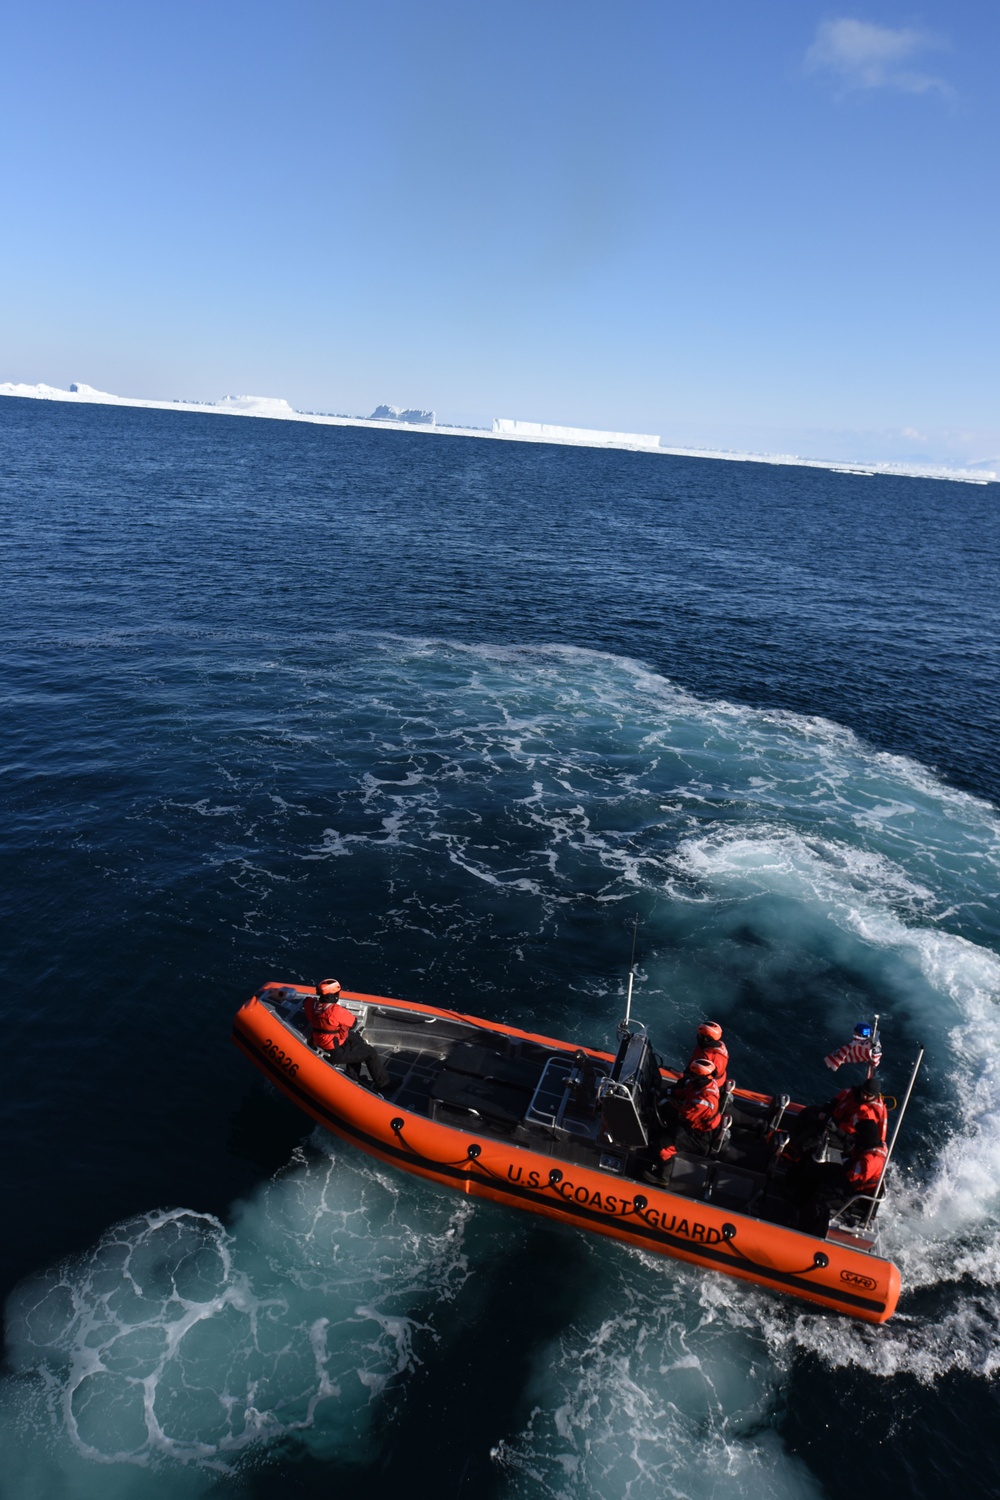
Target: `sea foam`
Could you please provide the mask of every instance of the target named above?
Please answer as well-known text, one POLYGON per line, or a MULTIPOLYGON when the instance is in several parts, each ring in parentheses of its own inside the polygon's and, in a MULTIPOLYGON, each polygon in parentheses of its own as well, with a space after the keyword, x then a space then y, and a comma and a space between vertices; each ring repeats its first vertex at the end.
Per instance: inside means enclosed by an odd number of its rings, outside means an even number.
MULTIPOLYGON (((274 779, 275 739, 243 737, 244 775, 163 816, 191 819, 245 893, 249 924, 290 870, 350 881, 369 868, 391 871, 379 933, 405 945, 419 986, 425 953, 459 970, 485 946, 498 955, 488 1009, 517 1024, 548 994, 547 1029, 595 1043, 612 1031, 624 994, 585 945, 613 919, 621 925, 624 970, 631 913, 643 913, 635 1012, 674 1062, 706 1010, 725 1024, 741 1080, 821 1099, 850 1078, 832 1078, 821 1059, 866 1011, 882 1013, 887 1091, 902 1094, 918 1044, 928 1051, 881 1218, 885 1249, 902 1268, 901 1311, 885 1329, 853 1324, 727 1279, 601 1241, 583 1241, 594 1290, 533 1353, 522 1422, 495 1444, 492 1463, 511 1496, 708 1497, 726 1484, 748 1497, 818 1495, 816 1481, 781 1440, 781 1403, 801 1361, 932 1382, 955 1370, 986 1380, 996 1372, 1000 1316, 1000 1071, 1000 964, 988 924, 1000 873, 1000 825, 994 807, 947 786, 917 762, 881 753, 830 720, 698 700, 638 662, 570 647, 499 648, 385 637, 352 641, 348 664, 312 666, 297 689, 309 699, 311 734, 351 767, 351 795, 340 800, 274 779), (252 828, 255 858, 237 851, 252 828)), ((405 1399, 461 1288, 487 1264, 467 1250, 471 1225, 488 1225, 495 1259, 512 1251, 525 1220, 384 1170, 315 1136, 308 1152, 223 1222, 182 1208, 150 1214, 108 1232, 90 1252, 21 1287, 8 1307, 10 1375, 0 1394, 0 1421, 11 1471, 43 1492, 131 1495, 157 1475, 179 1495, 280 1440, 335 1458, 363 1455, 374 1412, 405 1399)), ((260 677, 285 668, 261 660, 260 677)))

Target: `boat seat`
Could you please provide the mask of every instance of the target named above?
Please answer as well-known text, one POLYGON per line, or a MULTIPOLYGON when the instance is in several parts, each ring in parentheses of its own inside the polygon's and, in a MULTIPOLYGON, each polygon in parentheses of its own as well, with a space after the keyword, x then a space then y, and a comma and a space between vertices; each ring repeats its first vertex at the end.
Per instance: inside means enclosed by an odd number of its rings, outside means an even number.
POLYGON ((460 1042, 447 1056, 446 1067, 449 1071, 471 1075, 533 1092, 542 1073, 542 1066, 523 1059, 504 1055, 482 1045, 470 1042, 460 1042))
POLYGON ((764 1140, 756 1137, 737 1136, 733 1135, 728 1140, 721 1155, 723 1161, 727 1164, 762 1173, 767 1167, 770 1155, 768 1143, 764 1140))
POLYGON ((758 1199, 752 1209, 756 1216, 776 1224, 797 1227, 797 1213, 793 1204, 782 1195, 767 1190, 758 1199))
POLYGON ((478 1078, 445 1068, 432 1083, 429 1093, 433 1104, 454 1110, 472 1111, 481 1117, 512 1128, 522 1121, 531 1097, 530 1089, 517 1088, 489 1079, 478 1078))
POLYGON ((729 1171, 724 1166, 720 1166, 713 1185, 712 1201, 726 1204, 733 1207, 748 1205, 758 1188, 758 1181, 748 1173, 729 1171))
POLYGON ((693 1196, 702 1196, 709 1182, 713 1171, 713 1164, 706 1160, 693 1159, 678 1155, 672 1160, 669 1181, 670 1190, 693 1196))

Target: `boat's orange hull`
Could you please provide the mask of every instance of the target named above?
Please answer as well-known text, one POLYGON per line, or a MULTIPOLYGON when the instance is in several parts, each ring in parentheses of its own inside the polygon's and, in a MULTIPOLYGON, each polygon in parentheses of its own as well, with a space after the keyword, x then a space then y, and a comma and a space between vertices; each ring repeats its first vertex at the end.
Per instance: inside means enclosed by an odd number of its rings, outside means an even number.
MULTIPOLYGON (((542 1153, 400 1109, 329 1066, 254 997, 239 1010, 234 1025, 235 1044, 296 1104, 324 1127, 383 1161, 471 1195, 523 1209, 767 1287, 870 1322, 882 1323, 893 1315, 900 1291, 899 1271, 892 1263, 856 1249, 632 1181, 613 1173, 558 1162, 542 1153)), ((495 1033, 526 1038, 570 1055, 577 1049, 564 1042, 431 1007, 408 1004, 406 1009, 455 1017, 495 1033)), ((399 1003, 381 997, 345 992, 346 998, 385 1007, 399 1003)), ((592 1056, 607 1060, 608 1054, 591 1051, 592 1056)))

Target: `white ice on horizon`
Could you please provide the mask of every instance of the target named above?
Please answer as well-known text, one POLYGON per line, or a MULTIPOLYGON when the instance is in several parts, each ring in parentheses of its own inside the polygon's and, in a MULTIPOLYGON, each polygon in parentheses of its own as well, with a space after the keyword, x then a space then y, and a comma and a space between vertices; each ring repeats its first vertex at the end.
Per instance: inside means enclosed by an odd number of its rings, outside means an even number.
POLYGON ((0 381, 0 396, 288 420, 326 425, 375 428, 504 441, 553 443, 564 445, 622 449, 673 456, 818 468, 833 472, 925 478, 981 484, 1000 481, 1000 458, 964 468, 891 462, 846 462, 802 457, 797 455, 720 450, 672 446, 643 434, 627 434, 540 424, 495 418, 492 429, 414 423, 409 411, 400 414, 400 419, 376 419, 298 411, 283 398, 247 395, 227 396, 215 403, 126 397, 98 390, 84 383, 73 383, 68 391, 42 383, 34 385, 0 381))
POLYGON ((661 444, 660 436, 655 435, 586 429, 502 418, 494 418, 492 426, 492 435, 526 440, 578 444, 589 446, 614 447, 659 451, 661 444))
POLYGON ((404 423, 412 425, 436 425, 436 415, 434 411, 415 408, 409 408, 403 409, 390 405, 383 404, 376 407, 369 417, 368 421, 390 421, 404 423))

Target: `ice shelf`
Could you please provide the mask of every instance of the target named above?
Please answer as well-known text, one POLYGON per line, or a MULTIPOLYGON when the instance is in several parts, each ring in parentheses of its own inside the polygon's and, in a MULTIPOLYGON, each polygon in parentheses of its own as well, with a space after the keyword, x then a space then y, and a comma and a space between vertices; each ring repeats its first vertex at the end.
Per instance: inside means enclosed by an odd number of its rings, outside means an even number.
POLYGON ((660 448, 660 439, 658 435, 639 434, 586 429, 501 418, 494 418, 491 430, 495 436, 510 437, 518 439, 564 443, 576 443, 590 447, 601 446, 647 450, 660 448))

